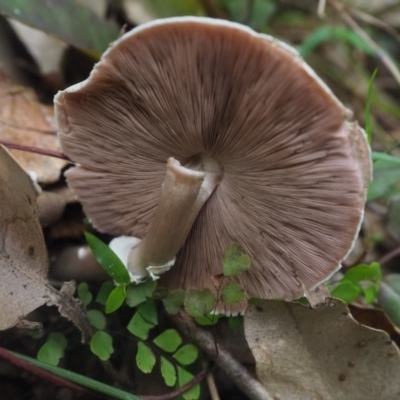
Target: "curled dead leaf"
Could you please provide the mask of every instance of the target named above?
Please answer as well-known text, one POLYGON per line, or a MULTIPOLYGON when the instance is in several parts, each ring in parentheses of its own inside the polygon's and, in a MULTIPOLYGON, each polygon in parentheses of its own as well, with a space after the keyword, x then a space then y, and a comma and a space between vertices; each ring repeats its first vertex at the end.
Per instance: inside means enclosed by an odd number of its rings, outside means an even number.
POLYGON ((386 332, 366 327, 356 322, 352 317, 346 304, 333 298, 326 307, 311 309, 300 304, 275 301, 260 301, 251 306, 245 317, 245 335, 256 362, 257 377, 277 399, 294 400, 318 399, 329 400, 341 400, 345 399, 360 400, 390 400, 400 398, 400 352, 386 332))
POLYGON ((40 224, 37 216, 36 191, 30 178, 4 147, 0 145, 0 330, 4 330, 19 324, 27 314, 44 304, 56 305, 63 316, 73 321, 87 338, 92 334, 82 304, 71 296, 74 291, 74 283, 65 283, 60 293, 50 285, 47 278, 48 266, 47 252, 40 224))
MULTIPOLYGON (((55 132, 56 130, 53 107, 44 105, 38 101, 34 92, 30 89, 16 84, 8 78, 0 70, 0 136, 1 140, 42 148, 53 150, 60 150, 57 138, 55 132)), ((39 182, 48 184, 59 180, 61 169, 66 165, 67 161, 27 152, 12 150, 10 151, 24 169, 34 171, 37 175, 39 182)))

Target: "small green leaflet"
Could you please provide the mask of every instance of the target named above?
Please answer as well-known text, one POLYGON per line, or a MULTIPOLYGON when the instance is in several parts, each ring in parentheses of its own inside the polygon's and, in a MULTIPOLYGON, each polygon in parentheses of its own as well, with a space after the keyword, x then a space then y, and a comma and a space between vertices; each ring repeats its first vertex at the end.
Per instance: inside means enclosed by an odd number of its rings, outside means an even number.
POLYGON ((145 302, 140 304, 137 309, 138 311, 145 320, 154 325, 154 326, 158 324, 158 315, 156 306, 154 301, 150 300, 148 300, 145 302))
POLYGON ((137 284, 134 283, 128 286, 126 299, 126 303, 131 307, 135 307, 144 302, 149 298, 151 298, 154 291, 156 287, 156 282, 150 279, 146 279, 143 283, 137 284))
POLYGON ((175 385, 177 377, 176 376, 176 372, 175 368, 172 363, 169 362, 166 358, 162 357, 161 358, 161 373, 167 386, 171 387, 175 385))
POLYGON ((104 315, 101 311, 94 309, 87 311, 87 315, 92 326, 94 326, 96 329, 101 330, 105 329, 106 325, 106 319, 104 315))
POLYGON ((136 362, 138 367, 142 372, 146 373, 150 373, 153 369, 156 362, 156 359, 152 350, 146 345, 141 341, 139 341, 138 344, 138 348, 136 358, 136 362))
POLYGON ((334 297, 342 300, 348 304, 354 301, 360 296, 362 292, 360 287, 356 285, 349 281, 341 281, 331 292, 332 297, 334 297))
POLYGON ((85 236, 86 240, 90 247, 95 257, 100 264, 103 268, 114 280, 116 282, 121 285, 130 283, 130 277, 128 272, 126 268, 122 262, 118 257, 105 243, 95 236, 89 232, 85 232, 85 236))
POLYGON ((184 307, 187 313, 193 317, 200 317, 209 315, 214 309, 216 304, 216 298, 214 294, 208 289, 199 290, 191 289, 186 293, 184 303, 184 307))
POLYGON ((190 344, 182 346, 179 350, 175 351, 177 352, 173 355, 173 358, 183 365, 189 365, 193 363, 197 359, 198 355, 198 349, 195 345, 191 344, 190 344))
MULTIPOLYGON (((195 378, 192 374, 181 367, 177 366, 178 374, 178 378, 179 386, 181 387, 188 383, 195 378)), ((182 397, 186 400, 197 400, 200 396, 200 386, 198 383, 182 395, 182 397)))
POLYGON ((114 290, 115 286, 114 282, 112 281, 107 281, 102 284, 98 293, 95 301, 100 304, 105 305, 107 301, 108 297, 112 290, 114 290))
POLYGON ((150 323, 143 318, 139 311, 137 311, 132 318, 129 323, 127 327, 128 330, 135 336, 142 340, 147 340, 149 334, 149 330, 153 328, 155 325, 151 323, 150 323))
POLYGON ((378 289, 380 284, 381 276, 382 275, 380 265, 376 262, 369 264, 360 264, 348 270, 340 281, 331 292, 332 296, 340 299, 348 303, 350 303, 357 299, 359 296, 364 295, 365 304, 372 304, 375 300, 378 294, 378 289))
POLYGON ((101 360, 105 361, 109 359, 111 355, 114 351, 112 337, 107 333, 103 331, 99 331, 91 338, 90 346, 92 353, 99 357, 101 360))
POLYGON ((226 250, 224 254, 223 261, 223 275, 226 277, 239 275, 245 271, 250 268, 251 264, 250 258, 244 251, 242 247, 238 243, 234 243, 229 245, 226 250))
POLYGON ((238 284, 235 282, 231 281, 224 287, 223 288, 221 292, 221 300, 224 302, 228 304, 235 304, 245 299, 246 293, 243 287, 238 284))
POLYGON ((59 333, 50 333, 48 338, 46 342, 42 346, 39 350, 37 357, 38 360, 56 366, 58 365, 60 360, 64 355, 64 351, 67 345, 67 341, 64 335, 59 333))
POLYGON ((356 284, 362 281, 371 281, 376 282, 380 281, 382 275, 380 266, 378 262, 374 262, 370 264, 360 264, 352 268, 347 271, 342 279, 342 281, 346 280, 356 284))
POLYGON ((153 342, 164 351, 171 353, 175 352, 182 342, 182 340, 178 332, 174 329, 167 329, 154 339, 153 342))
POLYGON ((183 305, 185 296, 185 292, 181 289, 177 289, 169 293, 168 295, 163 301, 164 306, 167 312, 168 313, 172 315, 176 315, 181 309, 183 305))
POLYGON ((109 295, 105 306, 105 310, 106 314, 109 314, 114 312, 121 307, 121 306, 124 302, 126 297, 126 286, 124 285, 119 285, 118 287, 117 285, 109 295))
POLYGON ((78 285, 77 290, 77 294, 82 303, 87 306, 91 302, 93 297, 89 289, 89 287, 87 283, 86 282, 82 282, 78 285))

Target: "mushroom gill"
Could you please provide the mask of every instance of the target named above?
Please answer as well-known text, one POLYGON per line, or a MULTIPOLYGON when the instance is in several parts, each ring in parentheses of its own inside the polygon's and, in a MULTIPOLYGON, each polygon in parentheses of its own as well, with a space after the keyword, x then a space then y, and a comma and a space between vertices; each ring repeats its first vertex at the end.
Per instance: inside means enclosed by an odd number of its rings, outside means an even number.
MULTIPOLYGON (((102 231, 117 235, 131 235, 143 238, 158 226, 157 204, 163 204, 163 186, 166 161, 172 157, 194 176, 203 176, 189 191, 192 197, 185 205, 186 224, 175 244, 164 258, 179 250, 175 266, 161 278, 169 288, 214 288, 212 276, 221 272, 223 252, 233 242, 239 242, 252 260, 252 267, 237 279, 252 297, 292 299, 304 295, 304 288, 312 289, 336 270, 351 247, 360 225, 370 174, 369 148, 362 131, 355 122, 349 122, 349 112, 301 59, 281 43, 237 24, 204 18, 185 17, 154 21, 128 32, 107 51, 86 81, 59 93, 55 100, 62 150, 79 165, 66 172, 67 178, 95 227, 102 231)), ((166 224, 160 231, 174 237, 179 226, 173 215, 164 214, 166 224)), ((244 304, 229 309, 243 311, 244 304)))

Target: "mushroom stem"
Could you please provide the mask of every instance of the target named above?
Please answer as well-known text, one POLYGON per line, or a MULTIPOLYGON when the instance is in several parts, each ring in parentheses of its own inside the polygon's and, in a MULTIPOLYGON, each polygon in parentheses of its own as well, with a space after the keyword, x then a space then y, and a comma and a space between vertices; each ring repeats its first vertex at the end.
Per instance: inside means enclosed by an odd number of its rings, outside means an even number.
POLYGON ((185 167, 173 158, 169 158, 167 163, 166 172, 158 205, 154 217, 147 234, 143 240, 129 251, 127 263, 128 268, 135 277, 143 277, 149 275, 158 275, 168 270, 174 264, 176 255, 183 245, 195 220, 203 205, 212 192, 219 180, 215 178, 216 174, 201 170, 201 166, 195 169, 185 167))

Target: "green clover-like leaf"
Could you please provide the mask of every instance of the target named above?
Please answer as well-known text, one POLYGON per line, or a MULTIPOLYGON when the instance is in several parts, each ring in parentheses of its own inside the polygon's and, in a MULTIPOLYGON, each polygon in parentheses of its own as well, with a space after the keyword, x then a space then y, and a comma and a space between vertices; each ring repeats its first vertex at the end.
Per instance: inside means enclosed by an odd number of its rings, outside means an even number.
POLYGON ((107 333, 103 331, 98 331, 92 338, 90 343, 90 347, 93 354, 94 354, 98 357, 103 361, 107 361, 114 352, 113 343, 112 337, 107 333))
POLYGON ((163 301, 164 306, 167 312, 168 313, 172 315, 176 315, 180 310, 182 308, 185 296, 185 292, 181 289, 177 289, 169 293, 168 295, 163 301))
POLYGON ((154 291, 156 287, 156 282, 151 279, 146 279, 143 283, 137 284, 132 284, 128 286, 126 300, 127 305, 131 307, 135 307, 144 302, 148 299, 151 298, 154 291))
POLYGON ((154 354, 152 350, 146 345, 141 341, 139 341, 138 344, 138 348, 136 358, 136 362, 138 367, 142 372, 146 373, 150 373, 153 369, 156 362, 156 359, 154 354))
POLYGON ((159 347, 163 350, 170 353, 175 352, 182 342, 182 339, 179 334, 175 329, 167 329, 154 339, 153 342, 159 347))
POLYGON ((214 310, 216 303, 216 298, 214 294, 208 289, 199 290, 195 289, 191 289, 186 293, 184 303, 184 307, 187 313, 193 317, 200 317, 205 316, 209 314, 214 310))
POLYGON ((158 324, 158 315, 156 306, 154 301, 152 300, 147 300, 139 305, 137 309, 144 319, 155 326, 156 325, 158 324))
POLYGON ((105 329, 106 325, 106 319, 104 315, 101 311, 93 309, 94 310, 90 310, 86 313, 92 326, 94 326, 96 329, 101 330, 105 329))
POLYGON ((129 323, 127 327, 127 328, 132 334, 136 336, 140 339, 143 340, 147 340, 149 333, 150 329, 152 329, 155 325, 145 320, 142 315, 137 311, 132 318, 129 323))
POLYGON ((189 365, 191 364, 197 359, 198 355, 198 349, 195 345, 191 344, 187 344, 178 349, 173 356, 173 358, 183 365, 189 365))
POLYGON ((175 368, 172 363, 167 360, 166 358, 162 357, 161 358, 161 373, 167 386, 171 387, 175 385, 177 377, 175 368))
POLYGON ((361 294, 362 292, 360 287, 349 281, 341 281, 331 292, 332 297, 334 297, 342 300, 348 304, 352 302, 358 298, 361 294))
MULTIPOLYGON (((187 371, 183 368, 178 366, 177 368, 178 372, 178 378, 179 386, 181 387, 188 383, 192 380, 194 379, 194 375, 187 371)), ((182 397, 186 400, 197 400, 200 396, 200 386, 201 385, 197 384, 183 394, 182 397)))
POLYGON ((85 282, 81 282, 77 287, 77 294, 79 299, 86 305, 90 304, 90 303, 92 300, 93 296, 89 289, 89 287, 87 283, 85 282))
POLYGON ((243 287, 238 284, 238 283, 231 281, 224 287, 223 288, 221 292, 221 300, 224 302, 228 304, 235 304, 241 301, 245 298, 246 294, 246 293, 243 287))
POLYGON ((229 245, 224 254, 223 261, 223 274, 225 277, 234 276, 238 275, 249 269, 251 265, 251 261, 248 255, 244 251, 242 247, 238 243, 234 243, 229 245))
POLYGON ((64 356, 64 352, 67 345, 67 341, 64 335, 59 333, 53 333, 55 332, 49 334, 49 336, 47 340, 42 346, 39 350, 37 357, 37 359, 43 362, 56 366, 59 364, 60 359, 64 356))
POLYGON ((117 285, 109 295, 105 306, 105 310, 106 314, 109 314, 114 312, 121 307, 125 300, 126 296, 126 286, 124 285, 119 285, 118 287, 117 285))

